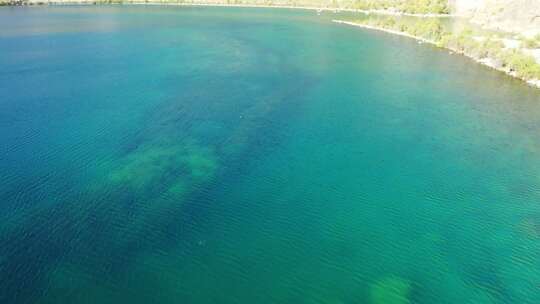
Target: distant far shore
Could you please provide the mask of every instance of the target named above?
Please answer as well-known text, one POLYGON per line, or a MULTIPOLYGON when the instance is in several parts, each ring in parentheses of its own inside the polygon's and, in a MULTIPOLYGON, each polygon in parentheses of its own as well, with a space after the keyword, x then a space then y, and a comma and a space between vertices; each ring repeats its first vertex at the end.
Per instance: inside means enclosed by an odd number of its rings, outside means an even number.
POLYGON ((306 6, 280 5, 263 4, 265 5, 251 4, 215 3, 192 3, 170 2, 148 1, 150 2, 138 1, 94 1, 88 0, 90 1, 21 1, 3 2, 4 5, 11 6, 53 5, 106 5, 110 4, 123 5, 149 5, 172 6, 193 6, 216 7, 235 7, 258 8, 273 8, 296 9, 337 12, 349 12, 360 13, 368 15, 372 14, 377 15, 402 16, 425 18, 443 18, 456 17, 459 15, 449 14, 434 14, 430 13, 426 14, 418 14, 379 9, 367 10, 350 8, 328 7, 306 6))
MULTIPOLYGON (((60 5, 139 5, 162 6, 220 7, 257 8, 301 9, 322 12, 351 12, 365 14, 399 16, 406 16, 424 18, 438 18, 459 17, 458 15, 446 14, 414 14, 384 10, 367 10, 348 8, 320 7, 310 6, 276 5, 240 4, 214 3, 191 3, 169 2, 155 2, 123 1, 111 2, 89 1, 16 1, 7 4, 9 6, 60 5)), ((449 47, 442 47, 453 52, 470 58, 476 62, 506 74, 514 78, 519 79, 534 87, 540 88, 540 79, 526 79, 518 76, 516 72, 508 68, 497 66, 492 58, 488 58, 478 59, 465 52, 449 47)), ((367 29, 380 31, 417 40, 421 43, 425 43, 441 47, 436 41, 431 40, 404 32, 387 28, 341 20, 331 20, 335 23, 358 27, 367 29)), ((7 5, 6 2, 0 4, 7 5)))

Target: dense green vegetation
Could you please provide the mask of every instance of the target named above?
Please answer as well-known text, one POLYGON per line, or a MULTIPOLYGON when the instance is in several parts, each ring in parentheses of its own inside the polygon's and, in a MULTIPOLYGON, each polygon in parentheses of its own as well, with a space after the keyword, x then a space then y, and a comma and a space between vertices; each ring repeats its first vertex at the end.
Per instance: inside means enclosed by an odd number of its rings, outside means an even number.
POLYGON ((387 10, 392 9, 397 11, 402 12, 413 14, 449 14, 449 6, 447 0, 356 0, 356 8, 361 9, 369 10, 370 9, 385 9, 387 10))
POLYGON ((447 41, 441 41, 441 46, 457 50, 476 59, 483 59, 488 58, 492 59, 496 67, 506 68, 513 72, 519 77, 527 80, 534 79, 540 79, 540 64, 531 56, 518 49, 506 49, 503 42, 496 37, 491 37, 480 39, 473 36, 471 30, 465 30, 455 35, 449 35, 447 41))
POLYGON ((533 57, 525 54, 516 50, 510 50, 512 51, 503 52, 501 58, 503 61, 503 66, 505 66, 516 72, 518 76, 527 79, 540 79, 540 66, 533 57))
MULTIPOLYGON (((459 32, 453 33, 445 31, 439 19, 431 19, 419 18, 415 21, 405 20, 401 18, 391 17, 378 17, 360 21, 359 23, 405 33, 428 40, 440 47, 447 48, 466 55, 475 59, 480 60, 489 58, 493 66, 499 68, 504 68, 512 72, 517 76, 527 80, 536 79, 540 79, 540 64, 531 56, 518 49, 510 49, 506 48, 502 40, 496 36, 476 36, 472 29, 466 28, 459 32)), ((525 48, 537 48, 540 44, 540 37, 535 38, 525 42, 525 48)))
POLYGON ((406 33, 423 38, 428 40, 439 41, 445 33, 441 23, 438 19, 419 19, 416 22, 406 21, 399 18, 387 17, 383 17, 379 18, 370 18, 364 21, 359 22, 369 25, 406 33))

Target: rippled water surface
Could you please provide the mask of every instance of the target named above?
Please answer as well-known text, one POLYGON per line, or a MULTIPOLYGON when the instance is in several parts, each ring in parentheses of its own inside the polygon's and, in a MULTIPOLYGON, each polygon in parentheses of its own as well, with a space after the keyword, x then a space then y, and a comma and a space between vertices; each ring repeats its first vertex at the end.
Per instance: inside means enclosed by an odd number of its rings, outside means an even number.
POLYGON ((273 9, 105 6, 97 7, 0 8, 0 303, 336 303, 402 304, 407 303, 540 303, 540 92, 506 76, 440 50, 404 38, 333 24, 331 12, 318 17, 314 12, 273 9))

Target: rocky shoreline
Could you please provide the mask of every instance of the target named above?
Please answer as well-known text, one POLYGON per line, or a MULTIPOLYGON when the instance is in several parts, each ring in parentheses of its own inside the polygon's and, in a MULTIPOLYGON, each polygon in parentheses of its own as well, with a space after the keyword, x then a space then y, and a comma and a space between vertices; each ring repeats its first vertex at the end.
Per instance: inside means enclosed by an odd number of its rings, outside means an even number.
MULTIPOLYGON (((454 53, 462 55, 471 59, 478 63, 488 67, 504 73, 514 78, 521 80, 525 82, 529 85, 533 87, 540 88, 540 79, 526 79, 518 76, 517 72, 512 70, 508 68, 497 66, 495 58, 484 58, 480 59, 475 57, 468 53, 457 49, 448 47, 443 47, 454 53)), ((417 36, 407 33, 375 26, 353 22, 341 20, 332 20, 332 22, 345 25, 358 27, 366 29, 380 31, 413 39, 423 43, 427 43, 438 47, 442 47, 438 43, 432 40, 417 36)))

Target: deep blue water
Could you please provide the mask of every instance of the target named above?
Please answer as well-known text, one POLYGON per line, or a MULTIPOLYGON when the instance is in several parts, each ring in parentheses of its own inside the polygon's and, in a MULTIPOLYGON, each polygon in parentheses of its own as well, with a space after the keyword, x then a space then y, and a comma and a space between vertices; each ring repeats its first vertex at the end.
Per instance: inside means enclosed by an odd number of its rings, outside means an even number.
POLYGON ((0 303, 374 303, 540 303, 540 91, 464 58, 399 37, 333 24, 333 14, 316 16, 315 12, 273 9, 116 6, 72 7, 0 8, 0 303))

